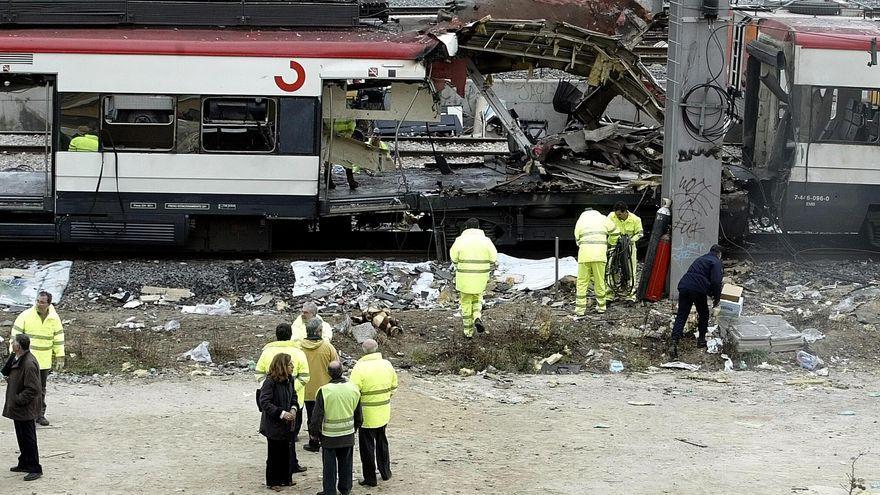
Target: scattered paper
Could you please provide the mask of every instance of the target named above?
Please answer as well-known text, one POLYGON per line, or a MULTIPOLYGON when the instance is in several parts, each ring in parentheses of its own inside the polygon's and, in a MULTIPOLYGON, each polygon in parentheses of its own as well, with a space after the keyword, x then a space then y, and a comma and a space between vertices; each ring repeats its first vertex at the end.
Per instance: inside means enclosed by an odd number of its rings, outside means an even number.
POLYGON ((664 363, 660 365, 661 368, 672 369, 681 369, 691 371, 697 371, 702 367, 699 365, 690 364, 678 361, 664 363))

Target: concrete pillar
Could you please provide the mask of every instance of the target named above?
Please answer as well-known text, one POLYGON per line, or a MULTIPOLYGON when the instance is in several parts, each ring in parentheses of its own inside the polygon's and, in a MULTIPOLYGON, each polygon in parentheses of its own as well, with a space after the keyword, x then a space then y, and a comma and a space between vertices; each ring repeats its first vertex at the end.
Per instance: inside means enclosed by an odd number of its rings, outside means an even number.
POLYGON ((721 171, 720 137, 709 136, 707 131, 716 126, 725 109, 723 98, 712 90, 701 87, 692 92, 685 103, 682 97, 699 85, 713 84, 726 89, 727 69, 724 65, 729 11, 727 0, 719 0, 716 19, 707 18, 703 5, 714 0, 671 0, 670 5, 667 98, 665 121, 664 166, 662 189, 663 196, 672 200, 672 257, 670 267, 670 295, 676 298, 678 281, 695 258, 708 252, 709 248, 718 241, 719 227, 721 171), (686 106, 691 122, 697 127, 697 131, 687 129, 682 111, 686 106))

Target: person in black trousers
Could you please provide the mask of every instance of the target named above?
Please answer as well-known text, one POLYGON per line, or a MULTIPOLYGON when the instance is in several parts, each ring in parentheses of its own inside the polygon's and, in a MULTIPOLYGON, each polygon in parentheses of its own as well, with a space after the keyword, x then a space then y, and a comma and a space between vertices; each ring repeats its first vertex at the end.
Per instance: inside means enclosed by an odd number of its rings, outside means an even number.
POLYGON ((290 355, 280 352, 273 358, 260 391, 259 405, 262 412, 260 433, 267 437, 268 449, 266 465, 266 486, 278 492, 285 486, 293 486, 290 465, 290 450, 291 434, 299 414, 297 397, 292 378, 293 370, 290 355))
POLYGON ((696 309, 698 316, 699 346, 705 347, 709 316, 709 309, 707 303, 707 297, 711 296, 713 300, 713 308, 719 305, 722 287, 722 266, 721 261, 722 251, 718 245, 713 245, 708 253, 696 259, 691 265, 678 284, 679 299, 677 313, 672 332, 672 340, 669 354, 672 359, 678 359, 678 344, 683 335, 683 330, 693 305, 696 309))
POLYGON ((334 495, 339 494, 346 495, 351 494, 353 471, 353 456, 355 432, 363 425, 363 416, 360 401, 360 392, 356 386, 346 381, 343 375, 343 369, 340 361, 333 361, 326 367, 331 380, 318 391, 313 409, 313 415, 309 416, 308 424, 310 436, 320 438, 323 467, 323 490, 317 495, 334 495))
POLYGON ((9 471, 29 473, 24 477, 25 482, 35 480, 42 476, 42 467, 39 462, 35 420, 40 415, 42 406, 42 393, 39 364, 30 351, 30 337, 26 334, 18 334, 13 337, 12 353, 1 371, 7 378, 7 388, 3 416, 13 420, 20 453, 18 464, 9 471))

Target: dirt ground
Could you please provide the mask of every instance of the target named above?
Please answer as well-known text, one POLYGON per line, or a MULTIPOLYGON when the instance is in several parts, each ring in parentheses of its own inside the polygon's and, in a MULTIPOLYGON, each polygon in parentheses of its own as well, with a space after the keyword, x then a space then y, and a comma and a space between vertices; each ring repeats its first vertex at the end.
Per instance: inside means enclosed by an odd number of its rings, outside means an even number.
MULTIPOLYGON (((584 493, 707 494, 843 494, 851 457, 863 451, 874 451, 857 462, 855 474, 880 483, 880 440, 877 374, 845 373, 832 376, 825 384, 790 385, 805 373, 738 372, 731 374, 703 374, 692 380, 687 373, 663 371, 655 374, 551 376, 511 376, 510 381, 446 375, 428 377, 401 372, 401 388, 393 403, 393 421, 389 428, 394 478, 375 489, 353 488, 356 494, 584 493)), ((15 473, 0 474, 3 493, 190 493, 225 494, 266 493, 262 481, 266 441, 256 432, 259 416, 253 404, 254 381, 244 375, 105 382, 103 386, 50 382, 48 415, 54 426, 37 429, 45 477, 27 484, 15 473)), ((302 462, 309 469, 287 493, 314 493, 320 489, 320 456, 301 451, 302 462)), ((0 458, 13 465, 17 448, 11 422, 5 421, 0 429, 0 458)))

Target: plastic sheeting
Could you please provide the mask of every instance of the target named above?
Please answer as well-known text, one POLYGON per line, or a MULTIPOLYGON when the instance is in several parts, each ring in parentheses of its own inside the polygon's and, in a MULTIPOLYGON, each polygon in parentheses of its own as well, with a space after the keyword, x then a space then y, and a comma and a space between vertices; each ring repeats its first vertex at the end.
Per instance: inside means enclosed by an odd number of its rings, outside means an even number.
MULTIPOLYGON (((498 259, 498 268, 495 273, 496 280, 512 279, 514 283, 513 287, 517 290, 536 290, 548 288, 554 284, 555 258, 548 258, 536 260, 525 259, 499 254, 498 259)), ((565 257, 559 259, 559 275, 560 279, 566 276, 577 276, 578 265, 575 257, 565 257)))
POLYGON ((70 275, 71 261, 60 261, 40 266, 37 262, 33 262, 24 273, 17 273, 22 276, 5 275, 0 269, 0 305, 17 306, 31 306, 35 302, 37 294, 43 289, 52 294, 54 304, 59 303, 68 284, 70 275))

